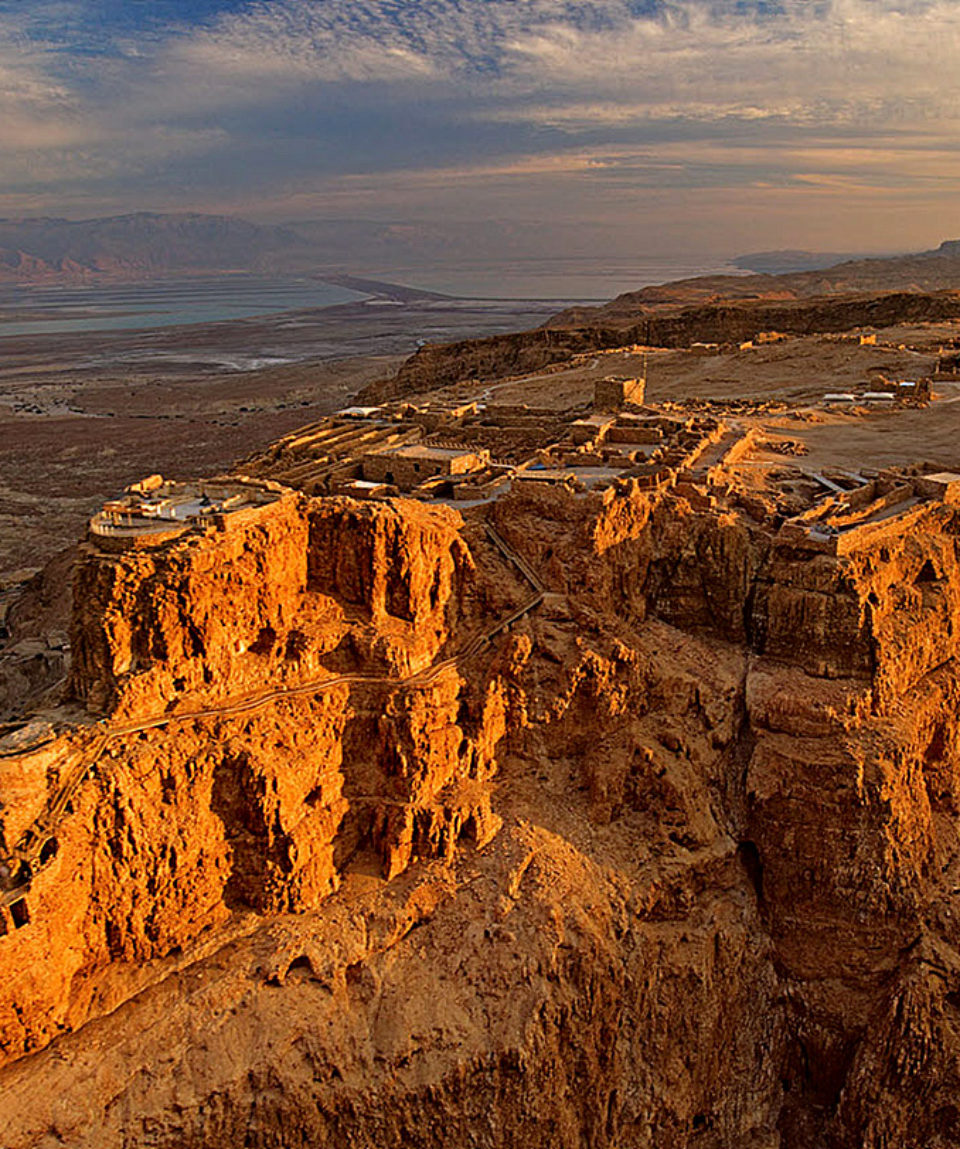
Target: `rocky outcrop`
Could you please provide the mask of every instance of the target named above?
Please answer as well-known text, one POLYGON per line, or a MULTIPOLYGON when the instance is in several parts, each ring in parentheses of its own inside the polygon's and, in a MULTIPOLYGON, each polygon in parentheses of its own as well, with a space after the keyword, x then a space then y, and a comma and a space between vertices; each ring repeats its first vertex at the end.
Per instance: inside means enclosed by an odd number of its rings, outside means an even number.
POLYGON ((0 760, 2 837, 9 847, 43 814, 61 778, 91 765, 58 823, 55 854, 39 867, 0 941, 3 1144, 205 1146, 293 1144, 379 1146, 521 1145, 882 1149, 949 1145, 956 1139, 960 1053, 955 1024, 960 945, 954 890, 960 888, 957 653, 958 511, 938 502, 841 557, 799 547, 745 513, 696 508, 680 491, 641 492, 628 484, 600 494, 528 489, 500 498, 490 513, 504 546, 492 546, 478 520, 400 500, 376 505, 290 495, 234 531, 193 535, 155 551, 85 555, 77 574, 75 695, 100 710, 33 751, 0 760), (513 552, 537 575, 536 610, 518 614, 533 590, 513 552))
POLYGON ((535 372, 555 363, 568 362, 573 355, 633 345, 682 349, 697 341, 737 344, 770 330, 795 335, 849 331, 862 327, 888 327, 903 323, 943 321, 960 317, 960 293, 951 290, 932 293, 906 292, 803 299, 710 302, 687 307, 678 304, 662 310, 628 295, 602 308, 561 314, 545 326, 534 330, 446 344, 425 345, 406 361, 394 377, 370 383, 360 394, 361 401, 374 403, 438 389, 469 379, 493 379, 535 372))
POLYGON ((469 627, 470 556, 454 513, 401 504, 393 508, 331 500, 321 505, 292 495, 225 530, 223 524, 157 549, 105 553, 89 543, 76 570, 72 694, 107 720, 73 727, 39 749, 0 761, 0 831, 8 852, 39 822, 41 851, 6 879, 25 896, 3 920, 6 977, 0 996, 0 1052, 16 1056, 114 1005, 117 969, 136 987, 150 963, 183 949, 238 915, 296 912, 315 905, 340 884, 337 851, 350 850, 362 836, 379 850, 386 873, 398 872, 415 857, 448 854, 461 833, 484 841, 494 823, 484 782, 503 723, 493 696, 467 731, 459 697, 462 680, 455 666, 414 684, 410 679, 440 658, 459 626, 469 627))
POLYGON ((46 567, 19 586, 0 588, 0 724, 15 719, 31 705, 36 705, 53 693, 66 677, 69 660, 69 633, 72 603, 69 591, 76 555, 76 549, 71 547, 56 556, 46 567))
POLYGON ((383 673, 404 674, 430 664, 462 620, 458 599, 469 578, 469 552, 459 538, 455 514, 407 504, 401 511, 338 500, 312 502, 291 493, 275 505, 235 521, 229 515, 218 527, 159 551, 131 548, 112 555, 89 543, 75 581, 72 693, 93 710, 132 716, 175 709, 183 698, 196 703, 242 695, 265 687, 293 686, 324 668, 346 670, 375 661, 383 673))

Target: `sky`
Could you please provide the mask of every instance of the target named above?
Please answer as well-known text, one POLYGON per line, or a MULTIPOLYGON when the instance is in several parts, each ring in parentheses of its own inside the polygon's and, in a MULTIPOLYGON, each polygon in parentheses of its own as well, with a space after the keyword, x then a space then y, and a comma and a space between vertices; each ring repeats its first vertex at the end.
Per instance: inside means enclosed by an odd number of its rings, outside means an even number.
POLYGON ((676 254, 794 248, 851 251, 918 251, 960 234, 960 0, 208 0, 0 0, 0 215, 88 217, 137 210, 223 212, 269 223, 314 218, 464 224, 486 219, 597 238, 598 249, 676 254))

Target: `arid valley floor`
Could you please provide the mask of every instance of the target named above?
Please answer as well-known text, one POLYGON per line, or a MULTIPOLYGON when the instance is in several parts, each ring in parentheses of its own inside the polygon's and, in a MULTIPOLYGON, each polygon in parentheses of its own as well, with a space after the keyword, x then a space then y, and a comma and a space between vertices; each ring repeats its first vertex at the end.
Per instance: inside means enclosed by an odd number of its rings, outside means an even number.
POLYGON ((370 302, 197 327, 125 332, 0 338, 0 580, 43 562, 79 531, 96 506, 142 469, 144 459, 165 473, 181 477, 216 473, 250 449, 341 405, 365 383, 394 369, 422 338, 434 340, 483 334, 539 321, 555 308, 549 304, 446 300, 382 286, 370 302))

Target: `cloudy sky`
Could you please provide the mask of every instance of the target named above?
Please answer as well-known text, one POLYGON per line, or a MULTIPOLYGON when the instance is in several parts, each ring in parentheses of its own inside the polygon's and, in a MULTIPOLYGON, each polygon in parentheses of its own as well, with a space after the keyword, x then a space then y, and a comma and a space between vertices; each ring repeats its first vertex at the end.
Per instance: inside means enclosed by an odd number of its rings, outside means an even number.
POLYGON ((888 251, 924 248, 960 233, 960 0, 139 0, 0 0, 0 214, 89 216, 136 209, 225 211, 263 220, 331 218, 457 222, 484 219, 583 227, 634 250, 720 253, 774 247, 888 251))

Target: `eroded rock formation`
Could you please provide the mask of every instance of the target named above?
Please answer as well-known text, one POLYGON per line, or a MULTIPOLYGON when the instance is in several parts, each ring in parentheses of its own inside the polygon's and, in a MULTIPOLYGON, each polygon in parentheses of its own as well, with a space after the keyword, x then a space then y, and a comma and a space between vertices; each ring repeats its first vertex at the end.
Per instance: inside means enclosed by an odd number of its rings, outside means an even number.
POLYGON ((957 631, 960 511, 940 501, 924 502, 905 532, 892 525, 840 557, 781 537, 760 514, 703 506, 677 490, 623 486, 588 495, 528 487, 470 515, 401 500, 368 504, 290 494, 229 531, 205 530, 156 549, 86 550, 77 569, 71 693, 87 709, 42 745, 0 759, 0 828, 7 851, 48 811, 65 778, 81 778, 60 812, 46 857, 4 912, 0 954, 0 1127, 4 1146, 127 1144, 131 1146, 527 1146, 787 1149, 948 1146, 960 1138, 960 934, 954 891, 960 886, 957 631))

